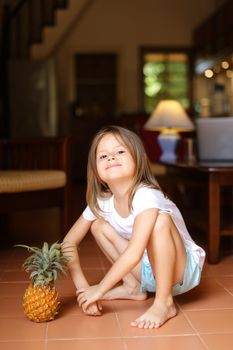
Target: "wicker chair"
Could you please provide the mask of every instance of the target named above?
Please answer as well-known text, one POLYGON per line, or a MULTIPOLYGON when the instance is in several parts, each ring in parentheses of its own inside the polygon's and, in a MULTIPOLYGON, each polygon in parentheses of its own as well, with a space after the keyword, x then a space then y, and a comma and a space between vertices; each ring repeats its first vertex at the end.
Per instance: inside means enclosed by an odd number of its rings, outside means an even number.
POLYGON ((0 141, 0 214, 6 219, 8 213, 15 211, 54 207, 59 207, 61 210, 61 237, 66 233, 69 228, 70 223, 69 216, 70 212, 69 208, 70 198, 70 139, 67 137, 48 137, 44 138, 2 139, 0 141))

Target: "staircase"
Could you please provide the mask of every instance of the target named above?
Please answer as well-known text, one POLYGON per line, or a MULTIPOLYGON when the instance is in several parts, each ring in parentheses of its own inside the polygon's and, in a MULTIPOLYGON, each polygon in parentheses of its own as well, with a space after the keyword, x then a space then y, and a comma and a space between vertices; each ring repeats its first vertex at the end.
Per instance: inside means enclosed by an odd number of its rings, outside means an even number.
POLYGON ((8 88, 9 79, 8 74, 10 61, 15 60, 19 61, 22 60, 48 60, 54 53, 68 33, 73 24, 82 16, 86 8, 94 0, 9 0, 2 10, 1 27, 0 61, 0 136, 6 137, 10 136, 10 127, 9 123, 10 118, 8 88))
POLYGON ((3 34, 2 43, 3 49, 7 49, 8 58, 16 58, 45 59, 52 55, 61 42, 67 34, 69 30, 72 26, 79 18, 83 13, 86 7, 93 0, 19 0, 17 4, 13 7, 9 6, 10 5, 4 7, 2 30, 3 34))
POLYGON ((47 25, 43 27, 42 34, 42 41, 31 46, 30 55, 31 59, 44 59, 49 57, 56 49, 62 41, 67 34, 69 30, 75 22, 81 17, 90 1, 88 0, 69 0, 69 6, 66 10, 62 9, 57 9, 55 13, 55 26, 49 26, 47 25))
POLYGON ((2 31, 3 35, 2 42, 3 50, 4 54, 8 56, 8 59, 21 59, 30 58, 30 47, 36 43, 40 43, 43 39, 42 33, 44 26, 54 26, 56 21, 55 19, 56 11, 64 11, 67 9, 69 1, 67 0, 19 0, 15 6, 9 5, 5 5, 3 11, 3 18, 2 31))

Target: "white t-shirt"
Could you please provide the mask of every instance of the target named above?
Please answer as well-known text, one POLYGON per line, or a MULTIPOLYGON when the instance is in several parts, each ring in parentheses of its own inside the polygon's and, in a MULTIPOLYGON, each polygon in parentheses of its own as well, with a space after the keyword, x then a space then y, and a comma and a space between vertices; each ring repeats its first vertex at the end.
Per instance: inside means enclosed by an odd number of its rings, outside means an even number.
MULTIPOLYGON (((112 225, 119 235, 120 235, 126 239, 130 240, 132 234, 133 224, 137 215, 147 209, 154 208, 159 209, 159 212, 166 212, 170 214, 179 232, 184 244, 185 248, 192 252, 195 260, 202 269, 205 257, 205 251, 195 243, 188 232, 182 216, 176 205, 168 198, 164 195, 162 191, 144 186, 140 186, 135 193, 132 203, 132 209, 128 217, 124 218, 118 214, 114 207, 114 198, 112 195, 109 199, 103 200, 98 200, 99 207, 101 208, 100 216, 112 225)), ((97 219, 88 206, 87 206, 83 213, 83 216, 86 220, 91 221, 97 219)))

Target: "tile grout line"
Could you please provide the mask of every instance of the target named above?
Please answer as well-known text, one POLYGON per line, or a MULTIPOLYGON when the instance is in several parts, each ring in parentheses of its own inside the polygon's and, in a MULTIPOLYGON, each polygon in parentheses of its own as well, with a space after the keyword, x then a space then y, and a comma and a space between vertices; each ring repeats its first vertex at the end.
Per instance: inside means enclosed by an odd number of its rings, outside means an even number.
MULTIPOLYGON (((233 295, 231 291, 227 288, 219 281, 215 278, 217 277, 214 277, 214 279, 218 285, 219 285, 226 291, 231 295, 233 295)), ((228 276, 223 276, 226 277, 230 277, 228 276)))
POLYGON ((45 337, 44 346, 44 350, 47 350, 48 344, 48 330, 49 324, 46 324, 45 337))
POLYGON ((124 350, 128 350, 128 348, 125 342, 124 336, 123 335, 121 326, 119 318, 117 312, 114 311, 118 326, 118 327, 120 331, 121 339, 123 343, 124 350))
POLYGON ((201 337, 199 332, 197 330, 193 325, 189 318, 188 317, 185 313, 181 308, 179 304, 177 304, 180 311, 183 315, 186 320, 190 326, 194 331, 196 335, 199 339, 201 343, 202 343, 206 350, 209 350, 209 348, 201 337))
POLYGON ((191 312, 208 311, 206 312, 210 311, 214 311, 227 310, 233 310, 233 306, 231 307, 226 307, 210 308, 206 308, 190 309, 184 309, 184 311, 191 312))
POLYGON ((83 337, 66 337, 56 338, 58 337, 51 338, 47 340, 49 342, 62 340, 64 341, 68 340, 71 341, 78 340, 85 341, 102 340, 121 340, 123 339, 119 336, 106 337, 102 336, 104 337, 89 337, 91 338, 83 337))
POLYGON ((27 343, 32 342, 37 343, 41 343, 41 342, 45 343, 45 339, 24 339, 18 338, 20 339, 15 338, 17 339, 12 339, 0 340, 0 346, 2 342, 3 343, 16 343, 17 346, 19 342, 23 342, 27 343))

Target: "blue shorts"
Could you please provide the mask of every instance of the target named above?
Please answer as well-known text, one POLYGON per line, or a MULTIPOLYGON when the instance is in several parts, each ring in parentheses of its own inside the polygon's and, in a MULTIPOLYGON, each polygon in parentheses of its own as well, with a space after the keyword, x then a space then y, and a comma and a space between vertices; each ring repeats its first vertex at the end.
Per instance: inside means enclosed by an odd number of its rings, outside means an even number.
MULTIPOLYGON (((184 274, 183 279, 180 283, 176 284, 173 288, 173 293, 172 291, 173 296, 181 294, 186 292, 190 290, 196 286, 200 283, 201 273, 201 269, 194 259, 192 254, 188 249, 186 252, 187 256, 186 265, 184 274)), ((143 258, 142 262, 141 285, 141 291, 156 292, 156 283, 151 266, 148 259, 143 258)))

